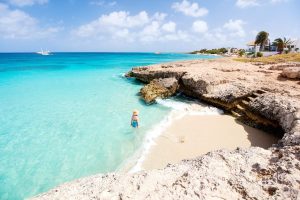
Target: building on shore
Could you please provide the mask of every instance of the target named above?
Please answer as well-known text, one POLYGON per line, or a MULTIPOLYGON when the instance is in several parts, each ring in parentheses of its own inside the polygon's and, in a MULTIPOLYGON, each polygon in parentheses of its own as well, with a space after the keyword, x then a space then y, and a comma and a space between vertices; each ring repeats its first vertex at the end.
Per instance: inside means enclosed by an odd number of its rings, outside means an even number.
MULTIPOLYGON (((299 52, 300 50, 300 40, 298 37, 297 39, 293 39, 290 44, 286 46, 286 49, 291 52, 299 52)), ((259 45, 255 45, 255 41, 251 41, 247 43, 247 52, 258 52, 260 51, 260 47, 259 45)), ((263 51, 270 52, 277 52, 278 50, 277 46, 270 43, 270 41, 268 41, 268 42, 264 47, 263 51)))
POLYGON ((300 40, 298 37, 297 39, 293 39, 290 45, 287 46, 288 49, 292 52, 299 52, 300 50, 300 40))
POLYGON ((247 43, 247 50, 245 51, 250 52, 255 52, 259 51, 259 46, 257 45, 255 45, 255 41, 251 41, 247 43))
MULTIPOLYGON (((256 41, 251 41, 247 43, 247 52, 259 52, 260 50, 260 45, 256 45, 255 42, 256 41)), ((269 42, 271 41, 268 41, 265 45, 263 51, 269 51, 273 52, 277 51, 277 47, 274 45, 269 42)))

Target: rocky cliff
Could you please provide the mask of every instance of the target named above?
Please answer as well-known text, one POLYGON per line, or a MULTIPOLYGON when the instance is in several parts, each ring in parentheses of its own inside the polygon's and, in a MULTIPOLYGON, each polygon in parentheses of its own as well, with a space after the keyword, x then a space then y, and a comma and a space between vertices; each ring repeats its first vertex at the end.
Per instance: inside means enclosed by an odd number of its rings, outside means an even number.
MULTIPOLYGON (((98 175, 77 180, 60 186, 44 194, 39 195, 34 199, 296 199, 300 199, 300 87, 298 79, 287 79, 278 66, 262 65, 255 65, 236 62, 229 59, 216 59, 218 60, 195 61, 187 61, 134 68, 128 75, 150 84, 160 84, 160 89, 164 87, 161 79, 168 78, 175 79, 178 85, 175 90, 222 108, 236 116, 240 120, 253 126, 282 134, 282 138, 279 142, 268 149, 254 147, 232 151, 221 150, 208 153, 191 160, 184 160, 179 164, 167 166, 161 170, 144 171, 133 174, 112 173, 105 175, 98 175)), ((155 93, 155 87, 149 87, 149 91, 158 96, 161 92, 155 93)), ((149 92, 145 88, 144 96, 149 92)), ((173 80, 172 85, 176 85, 173 80)))

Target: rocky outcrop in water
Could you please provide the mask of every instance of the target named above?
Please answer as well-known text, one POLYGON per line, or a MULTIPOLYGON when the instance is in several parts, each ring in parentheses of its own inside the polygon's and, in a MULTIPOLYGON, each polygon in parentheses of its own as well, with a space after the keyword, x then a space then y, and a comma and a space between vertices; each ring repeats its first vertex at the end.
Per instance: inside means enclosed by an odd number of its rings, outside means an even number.
POLYGON ((156 98, 166 98, 171 96, 175 94, 176 93, 179 86, 177 80, 174 78, 161 78, 159 79, 155 79, 151 81, 151 82, 141 89, 140 93, 142 97, 146 102, 147 103, 152 103, 154 102, 156 98))
POLYGON ((295 200, 300 199, 300 86, 297 82, 282 77, 280 70, 272 69, 266 65, 254 65, 236 62, 229 59, 220 59, 216 60, 179 62, 138 68, 134 68, 129 75, 149 84, 153 79, 168 78, 174 78, 179 84, 178 91, 222 108, 246 123, 261 128, 267 128, 275 134, 276 130, 283 135, 281 140, 268 149, 253 147, 246 149, 238 149, 234 151, 220 150, 211 152, 191 160, 183 160, 180 164, 166 166, 163 170, 144 171, 132 174, 113 173, 105 175, 98 175, 77 180, 60 186, 44 194, 39 195, 34 199, 247 199, 251 200, 280 199, 284 200, 289 199, 295 200))

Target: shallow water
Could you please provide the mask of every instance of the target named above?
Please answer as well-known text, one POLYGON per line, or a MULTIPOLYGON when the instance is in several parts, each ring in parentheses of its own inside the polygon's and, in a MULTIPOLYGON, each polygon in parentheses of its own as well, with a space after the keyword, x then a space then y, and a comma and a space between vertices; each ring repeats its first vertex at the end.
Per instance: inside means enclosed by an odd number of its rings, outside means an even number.
POLYGON ((138 99, 137 94, 142 85, 135 80, 127 79, 121 76, 133 66, 137 66, 163 62, 187 59, 208 59, 208 56, 181 54, 120 53, 56 53, 50 56, 42 56, 35 54, 19 53, 17 54, 0 54, 0 156, 0 199, 22 199, 45 191, 61 183, 88 175, 113 171, 117 169, 140 148, 147 132, 157 124, 170 112, 172 108, 160 104, 148 106, 138 99), (140 130, 133 130, 129 125, 132 109, 140 109, 141 125, 140 130))

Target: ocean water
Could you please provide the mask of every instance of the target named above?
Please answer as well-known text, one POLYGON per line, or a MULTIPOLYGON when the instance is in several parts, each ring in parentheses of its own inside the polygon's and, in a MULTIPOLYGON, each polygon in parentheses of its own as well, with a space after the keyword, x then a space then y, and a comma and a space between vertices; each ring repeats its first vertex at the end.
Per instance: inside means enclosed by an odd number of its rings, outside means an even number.
POLYGON ((118 170, 140 149, 151 130, 155 132, 163 119, 171 113, 173 107, 160 103, 149 106, 144 104, 138 97, 138 91, 143 85, 136 80, 124 78, 123 74, 130 70, 133 66, 139 66, 163 62, 192 59, 210 59, 210 56, 182 54, 121 53, 55 53, 49 56, 43 56, 32 53, 2 53, 0 59, 0 199, 23 199, 45 191, 64 182, 90 175, 118 170), (136 130, 129 126, 132 109, 140 110, 141 128, 136 130))

